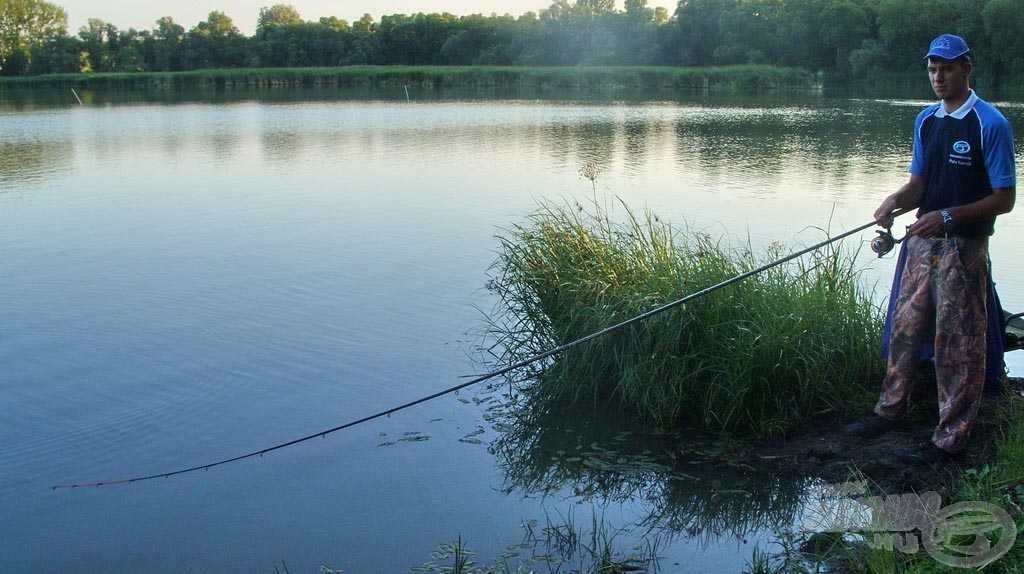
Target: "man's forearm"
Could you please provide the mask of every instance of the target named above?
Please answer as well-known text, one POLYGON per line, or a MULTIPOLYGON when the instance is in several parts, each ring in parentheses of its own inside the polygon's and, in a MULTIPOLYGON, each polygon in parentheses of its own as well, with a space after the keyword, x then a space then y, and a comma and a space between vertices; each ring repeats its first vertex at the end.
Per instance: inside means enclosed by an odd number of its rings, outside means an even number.
POLYGON ((910 180, 898 190, 885 198, 874 214, 875 219, 885 226, 891 225, 892 221, 891 213, 899 209, 911 209, 918 206, 923 195, 924 183, 923 178, 919 176, 911 176, 910 180))
POLYGON ((892 201, 892 209, 911 209, 919 206, 924 191, 923 181, 919 178, 915 176, 889 197, 892 201))
POLYGON ((958 223, 969 223, 994 217, 1001 214, 1007 213, 1013 209, 1015 201, 1015 188, 995 188, 993 193, 975 202, 951 208, 948 210, 953 220, 958 223))

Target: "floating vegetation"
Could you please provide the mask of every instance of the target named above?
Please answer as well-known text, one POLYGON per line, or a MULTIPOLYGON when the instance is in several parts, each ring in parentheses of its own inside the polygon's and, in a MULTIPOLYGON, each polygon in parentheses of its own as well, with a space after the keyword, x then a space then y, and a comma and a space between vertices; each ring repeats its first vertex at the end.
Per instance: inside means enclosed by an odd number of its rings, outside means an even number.
MULTIPOLYGON (((778 436, 818 415, 864 409, 874 395, 884 367, 877 352, 883 314, 859 282, 855 253, 834 243, 806 257, 772 269, 682 306, 570 349, 551 360, 518 372, 512 382, 521 382, 527 409, 547 410, 556 404, 584 404, 637 417, 652 429, 690 428, 755 436, 778 436)), ((513 227, 500 239, 500 254, 488 285, 500 298, 500 309, 491 322, 492 350, 500 364, 510 364, 620 322, 786 255, 789 251, 776 242, 758 256, 749 245, 735 249, 705 234, 680 230, 649 212, 639 216, 624 208, 624 223, 615 223, 612 209, 595 201, 589 206, 544 204, 523 225, 513 227)))
POLYGON ((478 427, 476 430, 467 434, 458 440, 461 442, 473 444, 481 444, 483 439, 478 438, 486 432, 483 427, 478 427))
MULTIPOLYGON (((418 431, 410 431, 406 432, 403 432, 402 435, 394 440, 386 440, 377 444, 378 447, 384 447, 397 445, 400 442, 421 442, 430 440, 431 437, 418 431)), ((378 436, 382 438, 386 437, 387 433, 381 432, 378 436)))

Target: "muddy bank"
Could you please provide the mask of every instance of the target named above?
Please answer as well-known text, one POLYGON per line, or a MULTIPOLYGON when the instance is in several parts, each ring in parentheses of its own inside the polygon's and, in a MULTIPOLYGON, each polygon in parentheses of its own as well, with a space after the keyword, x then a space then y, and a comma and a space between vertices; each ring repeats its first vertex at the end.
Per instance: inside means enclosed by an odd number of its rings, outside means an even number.
MULTIPOLYGON (((769 464, 783 465, 796 475, 815 476, 827 482, 838 483, 862 474, 879 494, 933 490, 945 495, 964 469, 983 466, 994 458, 995 434, 998 429, 1000 403, 1006 397, 986 397, 967 449, 955 457, 940 461, 925 461, 918 455, 928 447, 937 418, 933 386, 922 384, 924 392, 917 395, 908 418, 900 427, 870 438, 854 436, 845 432, 845 425, 858 419, 846 420, 830 417, 817 420, 803 431, 783 440, 757 442, 750 447, 749 454, 769 464)), ((1019 400, 1019 390, 1024 388, 1024 378, 1009 379, 1009 385, 1018 391, 1011 400, 1019 400)))

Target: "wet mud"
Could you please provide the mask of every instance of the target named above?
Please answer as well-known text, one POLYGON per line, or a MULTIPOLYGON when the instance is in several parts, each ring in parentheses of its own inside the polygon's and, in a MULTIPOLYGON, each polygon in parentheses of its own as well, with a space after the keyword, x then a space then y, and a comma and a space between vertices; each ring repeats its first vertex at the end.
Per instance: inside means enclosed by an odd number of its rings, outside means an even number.
MULTIPOLYGON (((1019 390, 1024 389, 1024 378, 1008 380, 1010 386, 1018 391, 1009 399, 1005 396, 986 396, 966 449, 955 456, 939 458, 929 457, 931 437, 937 421, 936 402, 933 394, 919 393, 907 418, 897 427, 872 437, 857 436, 846 432, 846 425, 859 419, 826 418, 813 422, 804 430, 782 440, 762 441, 750 446, 751 455, 763 461, 787 467, 796 475, 813 476, 830 483, 839 483, 859 475, 879 494, 933 490, 942 494, 946 493, 963 470, 982 466, 994 458, 1001 402, 1008 400, 1021 400, 1019 390)), ((874 416, 866 412, 863 418, 874 416)))

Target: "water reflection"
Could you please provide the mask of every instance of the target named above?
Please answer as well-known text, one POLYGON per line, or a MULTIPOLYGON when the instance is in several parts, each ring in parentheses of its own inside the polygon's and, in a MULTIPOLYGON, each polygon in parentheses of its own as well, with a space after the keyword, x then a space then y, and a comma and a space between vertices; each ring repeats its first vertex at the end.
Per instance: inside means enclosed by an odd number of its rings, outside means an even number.
POLYGON ((72 145, 70 141, 63 140, 59 141, 28 141, 10 142, 0 141, 0 193, 19 190, 26 186, 39 183, 51 178, 61 177, 70 170, 73 163, 72 145))
POLYGON ((686 433, 646 433, 618 412, 595 413, 591 408, 550 406, 545 409, 531 409, 517 399, 506 399, 501 408, 490 411, 500 436, 490 445, 506 474, 506 492, 540 496, 569 492, 582 501, 606 503, 632 501, 642 503, 646 516, 638 522, 639 529, 709 542, 723 536, 742 538, 793 522, 799 511, 810 477, 795 475, 783 465, 751 455, 745 446, 722 439, 702 439, 686 433))
POLYGON ((260 140, 263 157, 273 162, 288 163, 305 156, 307 151, 307 146, 315 144, 314 138, 300 135, 293 131, 281 129, 263 129, 260 140))
MULTIPOLYGON (((669 157, 682 183, 713 190, 735 188, 738 182, 757 182, 747 190, 752 196, 767 196, 809 178, 819 178, 819 188, 839 200, 847 189, 836 185, 869 175, 901 171, 905 167, 912 116, 905 108, 871 100, 832 102, 803 98, 785 107, 767 107, 762 99, 721 99, 710 107, 694 101, 626 106, 620 100, 593 104, 578 101, 554 107, 531 101, 494 104, 472 101, 427 105, 384 99, 351 103, 362 93, 295 91, 259 93, 261 104, 246 103, 247 91, 218 95, 237 104, 229 106, 195 106, 184 115, 156 106, 135 113, 124 107, 94 108, 86 115, 73 114, 66 119, 71 127, 90 134, 88 146, 100 161, 121 154, 125 138, 132 141, 134 151, 178 158, 209 153, 216 162, 225 163, 244 158, 253 145, 272 163, 285 164, 301 159, 404 157, 450 161, 474 160, 484 152, 517 161, 532 161, 536 152, 544 153, 544 164, 577 172, 583 165, 594 164, 600 172, 627 175, 643 174, 669 157), (291 104, 301 97, 334 101, 329 105, 291 104), (263 105, 277 102, 290 104, 279 108, 263 105)), ((0 95, 0 106, 7 110, 28 111, 53 106, 68 108, 63 95, 45 91, 14 95, 9 90, 0 95)), ((186 103, 207 94, 161 92, 155 102, 186 103)), ((94 93, 94 98, 118 101, 131 95, 94 93)), ((16 123, 32 124, 31 115, 15 114, 16 123)), ((7 152, 8 164, 20 163, 7 152)))
POLYGON ((643 168, 649 147, 648 140, 652 139, 651 130, 657 131, 659 136, 663 131, 661 124, 645 122, 635 118, 626 120, 623 125, 623 155, 626 167, 632 172, 639 172, 643 168))

